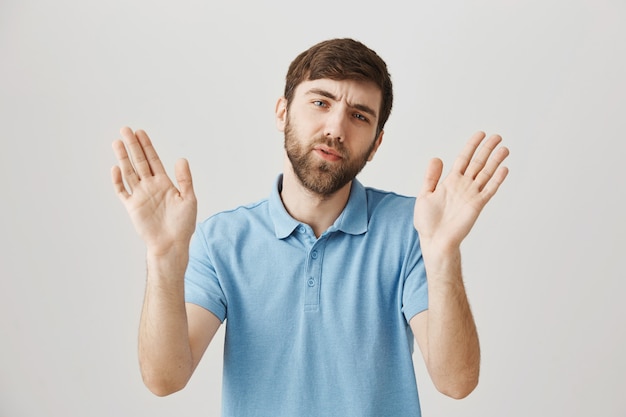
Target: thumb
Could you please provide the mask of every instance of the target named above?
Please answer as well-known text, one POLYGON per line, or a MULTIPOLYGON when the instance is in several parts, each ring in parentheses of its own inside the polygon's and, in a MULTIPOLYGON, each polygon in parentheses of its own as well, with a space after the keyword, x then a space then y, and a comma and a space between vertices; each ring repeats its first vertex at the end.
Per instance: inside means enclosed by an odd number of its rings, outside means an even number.
POLYGON ((185 199, 190 197, 195 198, 191 173, 188 161, 182 157, 181 159, 177 160, 175 164, 175 176, 181 196, 185 199))
POLYGON ((419 195, 420 197, 433 192, 435 190, 438 183, 441 177, 443 170, 443 163, 441 159, 438 158, 434 158, 429 161, 425 174, 423 183, 422 188, 419 195))

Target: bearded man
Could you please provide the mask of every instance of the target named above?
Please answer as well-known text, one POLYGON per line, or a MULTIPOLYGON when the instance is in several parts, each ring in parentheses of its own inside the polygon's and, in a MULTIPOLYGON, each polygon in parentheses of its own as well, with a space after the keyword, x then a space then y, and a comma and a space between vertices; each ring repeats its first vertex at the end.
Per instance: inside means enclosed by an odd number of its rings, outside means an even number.
POLYGON ((139 336, 140 365, 145 384, 157 395, 167 395, 184 388, 220 325, 225 322, 222 416, 421 416, 413 362, 415 339, 436 388, 455 399, 467 396, 478 384, 480 361, 479 341, 463 283, 459 248, 480 213, 508 174, 502 163, 509 154, 498 135, 473 134, 446 177, 442 178, 443 162, 436 158, 430 161, 420 193, 412 197, 366 187, 355 178, 380 148, 393 100, 392 84, 385 62, 372 50, 354 39, 332 39, 318 43, 297 56, 288 69, 284 94, 276 103, 276 125, 285 137, 285 164, 266 199, 213 215, 196 226, 196 203, 189 166, 184 158, 176 163, 177 188, 168 177, 145 131, 120 130, 123 138, 112 143, 120 165, 112 169, 113 185, 147 247, 147 282, 139 336))

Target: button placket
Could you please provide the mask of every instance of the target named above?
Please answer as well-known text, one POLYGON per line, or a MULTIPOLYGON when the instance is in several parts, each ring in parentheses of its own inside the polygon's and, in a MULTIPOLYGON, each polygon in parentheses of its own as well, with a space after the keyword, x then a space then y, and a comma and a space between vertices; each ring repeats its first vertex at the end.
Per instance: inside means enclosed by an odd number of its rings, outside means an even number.
POLYGON ((307 264, 305 276, 305 311, 317 311, 319 307, 320 297, 322 262, 322 256, 326 240, 325 238, 321 238, 315 243, 309 251, 307 257, 307 264))

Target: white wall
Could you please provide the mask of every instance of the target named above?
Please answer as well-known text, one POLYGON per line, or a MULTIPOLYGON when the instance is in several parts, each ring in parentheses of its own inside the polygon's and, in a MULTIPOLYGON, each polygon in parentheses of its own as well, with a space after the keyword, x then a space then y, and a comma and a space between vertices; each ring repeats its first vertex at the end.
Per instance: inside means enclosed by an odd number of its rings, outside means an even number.
POLYGON ((416 364, 425 416, 625 416, 623 377, 626 372, 624 249, 626 156, 626 4, 621 0, 370 2, 323 1, 303 3, 273 0, 265 2, 157 1, 3 0, 0 4, 0 416, 214 416, 219 414, 222 341, 221 330, 186 390, 167 398, 156 398, 141 384, 136 357, 136 334, 144 284, 144 250, 110 184, 109 169, 115 162, 110 146, 122 125, 148 130, 170 170, 178 156, 190 159, 200 204, 200 217, 266 196, 282 162, 282 136, 274 129, 273 112, 288 64, 299 52, 328 37, 350 36, 369 44, 389 63, 397 96, 382 148, 360 177, 365 184, 415 195, 428 158, 439 155, 449 164, 469 135, 478 129, 502 134, 511 150, 509 178, 486 210, 463 247, 466 282, 482 341, 483 361, 481 385, 469 398, 455 402, 435 392, 419 359, 416 364))

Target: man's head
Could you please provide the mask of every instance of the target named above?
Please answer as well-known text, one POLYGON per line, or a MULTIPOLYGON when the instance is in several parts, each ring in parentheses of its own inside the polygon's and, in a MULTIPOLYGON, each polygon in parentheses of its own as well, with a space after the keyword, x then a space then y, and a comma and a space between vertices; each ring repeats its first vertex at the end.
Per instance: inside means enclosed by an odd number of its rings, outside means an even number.
POLYGON ((384 125, 390 114, 392 101, 391 81, 384 62, 377 54, 361 43, 350 39, 334 39, 317 44, 298 56, 291 64, 286 78, 285 95, 279 99, 276 109, 277 127, 285 133, 285 151, 291 166, 287 169, 293 172, 305 188, 320 196, 330 196, 347 186, 375 154, 382 141, 384 125))
POLYGON ((325 40, 313 46, 296 57, 290 65, 286 78, 284 96, 289 106, 294 93, 297 86, 304 81, 321 79, 326 78, 334 80, 354 80, 374 83, 380 90, 382 95, 379 111, 379 116, 377 130, 377 135, 382 131, 391 112, 393 99, 392 83, 385 62, 372 50, 360 42, 348 38, 325 40))

